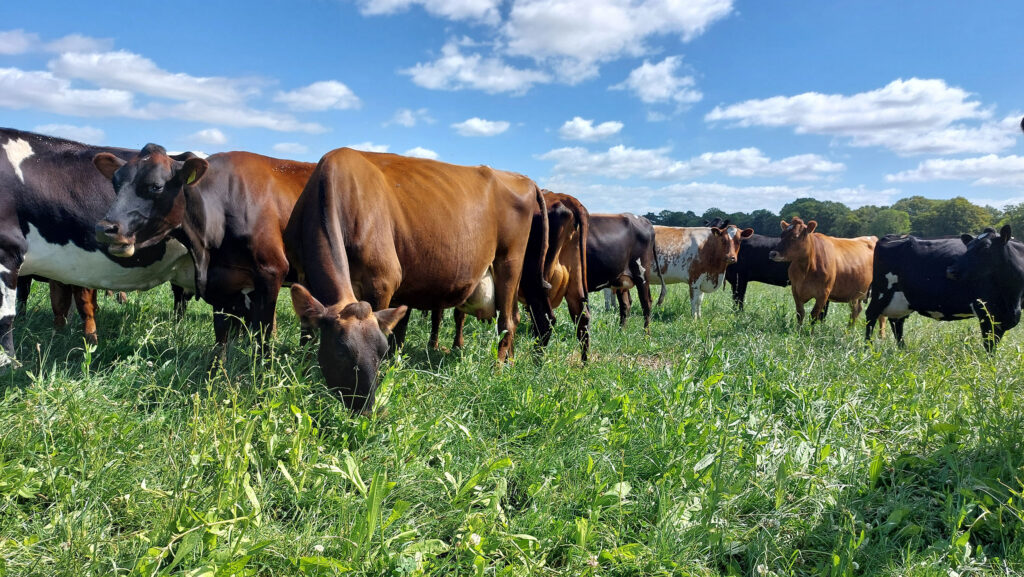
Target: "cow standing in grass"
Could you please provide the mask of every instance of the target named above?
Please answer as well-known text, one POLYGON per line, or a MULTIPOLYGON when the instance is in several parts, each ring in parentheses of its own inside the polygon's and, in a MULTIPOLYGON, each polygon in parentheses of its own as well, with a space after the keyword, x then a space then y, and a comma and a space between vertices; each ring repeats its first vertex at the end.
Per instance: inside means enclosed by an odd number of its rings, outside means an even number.
POLYGON ((695 319, 701 317, 701 306, 704 294, 713 292, 723 286, 727 266, 737 262, 741 242, 753 234, 753 228, 741 229, 734 225, 726 224, 721 227, 677 227, 655 226, 659 270, 663 288, 657 303, 660 307, 666 296, 664 284, 684 283, 688 286, 691 304, 691 312, 695 319))
POLYGON ((650 279, 652 271, 657 274, 660 267, 657 263, 655 229, 648 219, 628 213, 616 214, 590 214, 590 227, 586 250, 587 287, 592 291, 609 288, 619 300, 620 327, 625 327, 630 313, 631 303, 629 289, 636 287, 644 318, 644 330, 649 329, 652 306, 650 279))
POLYGON ((792 222, 781 221, 782 234, 779 246, 768 255, 775 262, 790 262, 788 271, 799 324, 803 322, 806 302, 813 298, 815 303, 811 313, 812 323, 822 319, 826 304, 832 301, 849 303, 851 311, 850 326, 854 324, 868 294, 872 278, 872 259, 877 237, 872 236, 849 239, 832 237, 816 232, 817 222, 813 220, 806 223, 799 217, 794 217, 792 222))

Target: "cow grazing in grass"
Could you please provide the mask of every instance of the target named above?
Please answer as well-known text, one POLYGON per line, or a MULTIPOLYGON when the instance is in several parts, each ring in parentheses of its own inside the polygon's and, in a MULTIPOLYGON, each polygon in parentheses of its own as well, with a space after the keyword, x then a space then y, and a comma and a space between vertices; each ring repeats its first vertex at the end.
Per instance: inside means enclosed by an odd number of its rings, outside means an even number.
POLYGON ((239 329, 239 318, 246 322, 261 343, 274 326, 278 292, 290 269, 282 236, 295 202, 314 168, 313 164, 273 158, 245 152, 220 153, 204 159, 194 155, 169 156, 161 145, 149 144, 127 160, 109 153, 96 154, 93 164, 112 184, 118 196, 104 216, 95 225, 95 236, 113 254, 128 258, 142 249, 172 241, 185 247, 194 261, 192 286, 185 286, 213 306, 215 339, 222 353, 230 335, 239 329))
MULTIPOLYGON (((516 327, 512 317, 520 289, 526 296, 536 336, 543 342, 550 333, 551 309, 546 297, 543 273, 545 246, 533 262, 524 260, 534 212, 539 212, 546 224, 546 204, 540 189, 528 177, 483 166, 457 166, 436 161, 342 148, 329 152, 321 159, 297 203, 286 233, 288 250, 304 284, 292 285, 293 306, 306 331, 319 330, 319 363, 329 389, 336 391, 355 412, 369 410, 373 404, 379 366, 389 346, 386 336, 393 333, 395 346, 401 346, 407 323, 407 307, 430 310, 464 306, 473 294, 491 295, 501 337, 496 355, 501 362, 512 354, 516 327), (476 290, 484 283, 489 290, 476 290)), ((546 226, 541 238, 547 243, 546 226)))
POLYGON ((713 292, 723 286, 726 270, 729 265, 737 262, 741 242, 753 234, 753 229, 740 229, 734 225, 727 224, 722 227, 677 227, 655 226, 658 259, 660 263, 659 273, 663 281, 663 288, 658 301, 660 306, 666 295, 664 284, 684 283, 688 285, 693 317, 700 318, 703 294, 713 292))
MULTIPOLYGON (((92 165, 93 156, 102 153, 123 162, 135 153, 124 149, 91 146, 71 141, 10 129, 0 129, 0 346, 0 369, 12 363, 14 357, 13 326, 19 277, 35 276, 74 286, 120 290, 143 290, 170 281, 186 287, 193 283, 194 268, 190 255, 182 243, 174 240, 148 245, 129 256, 110 251, 95 238, 94 227, 116 198, 110 184, 92 165)), ((86 320, 86 334, 95 335, 94 324, 86 320)))
POLYGON ((586 251, 587 287, 592 291, 610 288, 618 298, 621 328, 625 326, 630 312, 631 302, 628 290, 636 287, 643 313, 645 330, 649 329, 652 304, 650 285, 650 277, 652 270, 656 273, 661 268, 657 263, 655 231, 649 220, 629 213, 617 214, 591 214, 586 251))
POLYGON ((907 235, 889 235, 879 240, 874 248, 871 299, 865 313, 867 323, 865 337, 870 340, 876 322, 881 317, 888 318, 898 345, 903 346, 903 332, 905 319, 913 312, 941 321, 951 321, 974 317, 973 292, 968 285, 948 278, 947 270, 966 250, 964 243, 958 238, 923 239, 907 235))
POLYGON ((991 227, 976 237, 966 234, 962 235, 961 240, 967 249, 947 269, 947 277, 964 283, 973 292, 974 300, 972 306, 980 321, 985 349, 992 351, 1006 332, 1019 324, 1021 313, 1021 301, 1024 296, 1024 244, 1012 238, 1010 225, 1004 225, 997 234, 991 227))
POLYGON ((794 217, 792 222, 781 221, 782 233, 778 247, 770 252, 769 257, 775 262, 789 262, 789 277, 796 308, 798 324, 802 324, 805 313, 805 304, 809 299, 816 299, 811 313, 812 323, 822 319, 825 306, 832 301, 849 303, 851 311, 850 326, 854 323, 862 308, 862 303, 867 297, 872 278, 872 257, 877 238, 873 236, 848 239, 831 237, 815 231, 818 222, 812 220, 806 223, 799 217, 794 217))

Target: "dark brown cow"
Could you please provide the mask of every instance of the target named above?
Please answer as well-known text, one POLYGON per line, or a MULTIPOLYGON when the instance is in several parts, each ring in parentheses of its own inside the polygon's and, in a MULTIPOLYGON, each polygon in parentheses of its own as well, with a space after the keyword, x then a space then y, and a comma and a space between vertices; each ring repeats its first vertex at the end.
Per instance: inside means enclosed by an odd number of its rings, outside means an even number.
POLYGON ((293 305, 306 330, 319 327, 319 363, 327 383, 355 411, 369 410, 373 403, 379 365, 388 348, 385 335, 393 333, 396 347, 403 343, 408 307, 431 310, 464 304, 474 294, 492 293, 500 338, 497 358, 502 361, 512 354, 515 331, 513 311, 520 286, 527 292, 535 333, 543 341, 550 332, 550 307, 544 297, 543 261, 523 262, 534 212, 539 207, 546 221, 545 201, 537 185, 524 176, 483 166, 457 166, 430 160, 342 148, 329 152, 322 158, 295 207, 286 235, 288 252, 308 290, 298 283, 292 287, 293 305))
POLYGON ((592 291, 610 288, 619 299, 620 327, 624 327, 630 314, 631 302, 628 290, 636 287, 644 317, 644 329, 649 329, 651 314, 650 272, 659 272, 654 226, 646 218, 627 213, 617 214, 591 214, 586 253, 586 267, 587 287, 592 291))
POLYGON ((195 294, 213 305, 216 341, 221 352, 242 318, 255 332, 260 344, 273 328, 278 291, 289 271, 282 235, 295 202, 314 168, 313 164, 272 158, 246 152, 219 153, 204 159, 192 155, 172 157, 159 145, 149 144, 127 162, 111 154, 98 154, 93 161, 98 170, 112 180, 118 196, 104 218, 96 226, 97 240, 108 245, 109 253, 128 258, 137 250, 174 237, 186 246, 195 262, 195 294))
POLYGON ((854 324, 868 295, 872 277, 872 259, 877 237, 871 236, 848 239, 831 237, 815 231, 818 222, 812 220, 806 223, 799 217, 794 217, 792 223, 780 222, 783 231, 778 247, 769 253, 769 258, 777 262, 790 262, 789 276, 797 313, 798 324, 802 323, 805 312, 805 303, 812 298, 816 300, 811 313, 813 323, 822 319, 825 306, 830 301, 849 303, 851 309, 850 326, 854 324))
MULTIPOLYGON (((546 190, 542 190, 547 205, 548 235, 547 252, 544 258, 545 279, 550 286, 546 295, 553 311, 565 300, 581 346, 581 360, 587 362, 589 347, 589 326, 590 314, 587 296, 586 273, 586 248, 589 226, 589 212, 575 197, 546 190)), ((540 257, 542 242, 543 219, 538 209, 534 215, 525 259, 531 262, 540 257)), ((455 334, 453 347, 460 348, 464 345, 463 330, 467 313, 464 307, 455 307, 455 334)), ((443 310, 435 309, 432 313, 430 343, 431 348, 438 348, 439 330, 443 314, 443 310)), ((520 301, 526 303, 526 295, 520 287, 520 301)))

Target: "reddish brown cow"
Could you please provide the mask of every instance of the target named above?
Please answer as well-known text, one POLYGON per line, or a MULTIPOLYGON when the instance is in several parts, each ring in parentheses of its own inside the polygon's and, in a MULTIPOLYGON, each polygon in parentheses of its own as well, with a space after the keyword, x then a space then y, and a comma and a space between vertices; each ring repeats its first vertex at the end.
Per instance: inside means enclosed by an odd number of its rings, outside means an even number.
POLYGON ((831 237, 815 231, 818 222, 812 220, 806 223, 799 217, 794 217, 792 223, 781 221, 782 234, 778 247, 769 253, 769 258, 777 262, 790 262, 789 276, 796 308, 798 323, 802 323, 805 312, 805 303, 812 298, 816 300, 811 313, 813 322, 823 319, 823 311, 827 303, 832 301, 849 303, 851 309, 850 326, 854 324, 867 297, 872 278, 872 259, 877 237, 869 236, 850 239, 831 237))
POLYGON ((95 314, 97 306, 97 290, 66 284, 58 281, 29 276, 23 276, 18 279, 17 290, 17 308, 22 313, 26 308, 32 284, 34 280, 48 283, 51 307, 54 317, 53 323, 55 329, 60 329, 66 326, 72 300, 75 302, 77 311, 83 322, 83 329, 85 340, 91 344, 98 344, 97 330, 95 319, 95 314))
POLYGON ((526 292, 536 335, 543 341, 550 332, 550 308, 544 295, 543 261, 523 262, 534 212, 539 207, 546 223, 546 204, 537 184, 524 176, 483 166, 471 167, 451 165, 437 161, 341 148, 323 156, 297 203, 286 232, 287 251, 308 289, 298 284, 292 286, 293 305, 306 331, 319 327, 319 363, 329 388, 339 393, 351 410, 368 411, 373 403, 379 365, 389 346, 384 336, 393 333, 395 345, 400 347, 408 320, 407 307, 429 310, 465 304, 480 286, 491 286, 501 336, 497 357, 502 361, 512 354, 515 325, 511 319, 520 287, 526 292))
MULTIPOLYGON (((589 347, 589 322, 590 316, 586 280, 586 247, 589 225, 589 211, 573 196, 542 190, 547 206, 548 236, 547 251, 544 257, 544 278, 550 286, 547 290, 547 297, 553 311, 565 300, 581 346, 581 360, 587 362, 589 347)), ((534 215, 526 256, 528 262, 540 257, 540 251, 543 244, 543 219, 538 209, 534 215)), ((453 347, 460 348, 464 345, 463 329, 467 312, 464 307, 456 307, 454 314, 455 322, 455 335, 453 347)), ((430 343, 431 348, 438 348, 439 330, 443 314, 441 308, 432 311, 430 343)), ((526 303, 526 295, 521 286, 519 301, 526 303)))

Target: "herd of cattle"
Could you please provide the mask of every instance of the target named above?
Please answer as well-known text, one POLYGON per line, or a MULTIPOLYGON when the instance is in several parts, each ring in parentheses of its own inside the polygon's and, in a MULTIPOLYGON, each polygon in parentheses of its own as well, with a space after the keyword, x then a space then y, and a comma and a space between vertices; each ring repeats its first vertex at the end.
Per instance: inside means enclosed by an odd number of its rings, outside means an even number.
POLYGON ((628 322, 631 289, 636 288, 647 328, 652 314, 651 282, 670 283, 688 284, 693 316, 700 317, 702 297, 730 281, 736 306, 742 309, 748 282, 791 285, 799 323, 807 301, 815 298, 811 321, 823 319, 830 301, 850 303, 852 326, 869 295, 866 337, 880 318, 889 318, 896 339, 902 344, 904 319, 913 311, 943 321, 978 316, 988 350, 1019 321, 1024 290, 1024 244, 1012 239, 1009 225, 973 236, 927 239, 905 236, 834 238, 815 231, 815 220, 781 221, 781 237, 764 237, 725 221, 689 228, 655 226, 633 214, 591 214, 575 197, 542 190, 528 177, 483 166, 458 166, 430 160, 342 148, 326 153, 316 165, 241 152, 222 153, 203 158, 190 153, 172 155, 153 143, 139 151, 93 146, 13 129, 0 129, 0 368, 14 364, 13 325, 19 300, 25 300, 32 279, 49 281, 56 322, 64 322, 73 296, 89 340, 96 342, 95 290, 145 290, 170 281, 179 315, 191 295, 212 304, 215 338, 221 352, 244 322, 260 345, 273 333, 279 289, 288 283, 305 340, 319 337, 319 363, 328 387, 356 411, 372 407, 379 365, 390 348, 402 345, 411 308, 432 312, 431 346, 438 347, 438 329, 445 309, 455 308, 457 346, 461 346, 465 316, 497 320, 499 361, 512 354, 520 302, 524 303, 538 344, 544 346, 551 336, 555 308, 565 299, 586 362, 589 345, 588 292, 608 288, 617 296, 621 324, 628 322))

